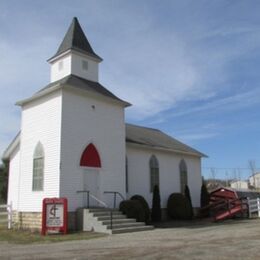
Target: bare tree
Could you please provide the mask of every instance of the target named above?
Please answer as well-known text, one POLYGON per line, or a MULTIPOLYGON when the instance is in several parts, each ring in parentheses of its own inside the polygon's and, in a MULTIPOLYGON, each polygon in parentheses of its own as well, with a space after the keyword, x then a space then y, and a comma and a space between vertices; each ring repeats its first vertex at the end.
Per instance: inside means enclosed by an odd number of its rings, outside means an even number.
POLYGON ((238 179, 240 182, 242 178, 241 177, 241 171, 238 167, 237 172, 238 179))
POLYGON ((248 164, 249 168, 251 171, 252 175, 254 175, 256 171, 256 165, 255 160, 250 159, 249 161, 248 159, 248 164))
POLYGON ((216 176, 216 169, 212 167, 213 168, 210 168, 212 179, 215 180, 216 176))
POLYGON ((249 168, 251 171, 251 172, 253 179, 253 186, 256 187, 256 181, 255 177, 256 169, 256 165, 255 160, 250 159, 248 162, 249 168))
POLYGON ((233 178, 236 182, 237 180, 237 170, 235 169, 233 169, 233 178))

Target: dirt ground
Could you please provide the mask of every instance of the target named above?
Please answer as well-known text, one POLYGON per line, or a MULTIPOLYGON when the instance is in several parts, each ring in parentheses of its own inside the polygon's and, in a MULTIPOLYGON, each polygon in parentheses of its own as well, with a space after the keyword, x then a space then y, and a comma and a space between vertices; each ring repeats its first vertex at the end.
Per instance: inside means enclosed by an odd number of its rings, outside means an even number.
POLYGON ((151 231, 114 235, 90 240, 72 241, 68 242, 21 245, 9 244, 5 242, 0 242, 0 259, 76 259, 160 259, 227 259, 260 259, 260 220, 256 219, 254 220, 231 220, 216 224, 214 223, 206 223, 198 221, 188 225, 183 225, 186 223, 171 223, 151 231))

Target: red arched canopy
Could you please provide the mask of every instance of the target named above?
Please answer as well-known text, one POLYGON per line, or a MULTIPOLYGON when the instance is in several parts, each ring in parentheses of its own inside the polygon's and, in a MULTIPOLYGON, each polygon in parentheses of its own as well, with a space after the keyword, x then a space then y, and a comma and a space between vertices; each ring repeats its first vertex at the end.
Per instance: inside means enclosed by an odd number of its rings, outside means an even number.
POLYGON ((80 164, 80 166, 89 167, 93 167, 100 168, 101 166, 101 162, 99 154, 97 150, 93 144, 91 142, 85 149, 81 157, 80 164))

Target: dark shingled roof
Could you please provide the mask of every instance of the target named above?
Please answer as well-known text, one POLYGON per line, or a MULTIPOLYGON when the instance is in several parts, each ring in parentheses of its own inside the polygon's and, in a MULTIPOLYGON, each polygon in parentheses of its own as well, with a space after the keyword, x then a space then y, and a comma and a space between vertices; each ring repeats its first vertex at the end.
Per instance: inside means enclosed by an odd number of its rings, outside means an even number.
POLYGON ((100 83, 88 80, 71 74, 59 80, 49 84, 34 95, 35 96, 54 86, 59 84, 62 85, 68 85, 71 87, 84 90, 105 96, 113 99, 117 101, 125 103, 126 106, 129 106, 130 104, 120 99, 112 93, 109 91, 103 86, 100 83))
POLYGON ((102 60, 93 50, 82 29, 76 17, 74 17, 70 26, 63 40, 56 53, 51 59, 69 50, 75 50, 89 55, 96 58, 101 61, 102 60))
POLYGON ((194 149, 167 135, 161 131, 156 129, 148 128, 134 125, 130 124, 126 124, 126 142, 128 143, 132 143, 145 146, 147 147, 148 146, 152 148, 171 150, 176 152, 193 154, 197 156, 203 157, 207 156, 194 149))
MULTIPOLYGON (((200 157, 207 157, 207 156, 192 148, 186 145, 167 135, 159 130, 130 124, 126 124, 126 143, 132 143, 140 145, 154 149, 164 149, 167 151, 171 151, 181 153, 186 153, 200 157)), ((10 158, 10 154, 14 148, 12 146, 15 142, 19 143, 20 139, 20 131, 18 134, 3 154, 3 158, 6 159, 10 158)), ((249 194, 242 194, 251 197, 256 194, 251 193, 249 194)), ((239 192, 237 191, 237 192, 239 196, 239 192)))

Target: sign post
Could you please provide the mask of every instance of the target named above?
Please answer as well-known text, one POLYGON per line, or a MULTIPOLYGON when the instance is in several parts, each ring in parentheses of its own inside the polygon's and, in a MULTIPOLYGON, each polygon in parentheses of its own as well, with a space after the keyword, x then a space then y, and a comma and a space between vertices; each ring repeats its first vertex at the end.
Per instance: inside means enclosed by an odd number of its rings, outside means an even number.
POLYGON ((62 232, 63 234, 67 234, 67 198, 45 198, 44 200, 43 198, 42 211, 42 229, 41 233, 42 235, 46 235, 47 231, 49 230, 62 232))

